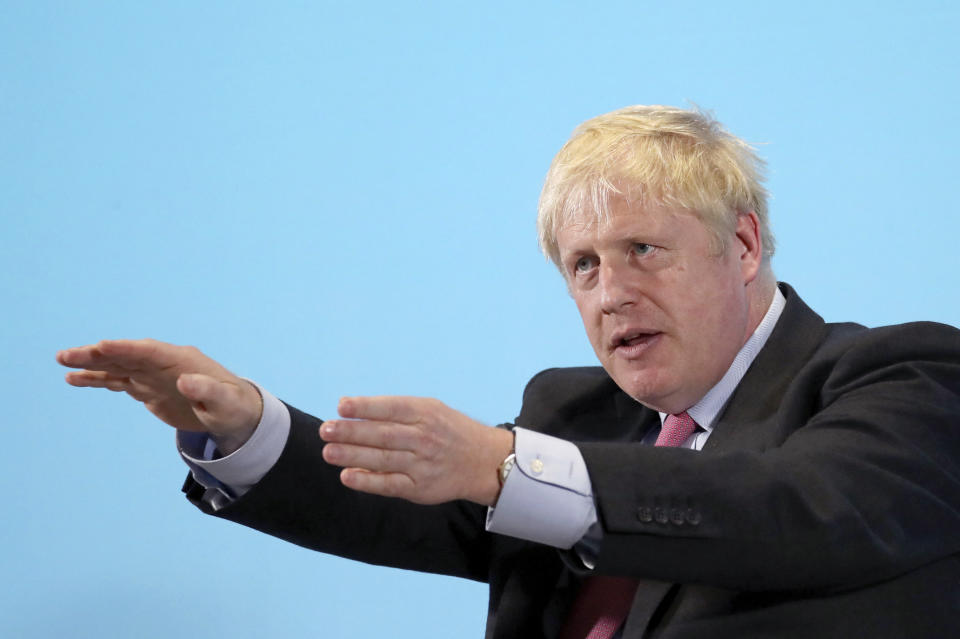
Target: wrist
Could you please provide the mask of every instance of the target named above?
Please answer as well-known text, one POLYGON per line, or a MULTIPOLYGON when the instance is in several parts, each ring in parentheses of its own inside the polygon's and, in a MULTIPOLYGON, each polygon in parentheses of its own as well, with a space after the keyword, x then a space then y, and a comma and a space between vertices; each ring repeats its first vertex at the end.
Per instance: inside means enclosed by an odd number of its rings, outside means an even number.
POLYGON ((489 462, 484 465, 482 485, 485 487, 479 503, 492 507, 497 503, 504 480, 510 469, 510 461, 513 456, 514 448, 514 433, 506 428, 497 427, 492 429, 493 433, 491 439, 492 443, 488 457, 489 462))
POLYGON ((264 406, 263 398, 259 388, 249 380, 242 378, 240 387, 244 397, 242 405, 246 407, 244 411, 246 416, 236 424, 227 429, 216 431, 211 430, 209 433, 222 457, 231 454, 243 446, 252 436, 262 421, 264 406))
POLYGON ((216 445, 217 449, 222 456, 226 456, 231 454, 241 448, 252 436, 256 429, 258 424, 255 424, 251 427, 233 430, 225 433, 218 433, 210 432, 209 435, 216 445))

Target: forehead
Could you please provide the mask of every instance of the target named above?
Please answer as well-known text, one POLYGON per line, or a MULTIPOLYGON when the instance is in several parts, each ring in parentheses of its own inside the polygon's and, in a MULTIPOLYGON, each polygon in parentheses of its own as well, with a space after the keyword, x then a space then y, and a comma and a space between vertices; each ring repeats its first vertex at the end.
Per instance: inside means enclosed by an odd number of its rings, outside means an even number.
POLYGON ((593 212, 576 214, 560 224, 556 233, 557 245, 561 252, 578 249, 581 245, 622 241, 663 241, 682 232, 690 233, 690 225, 702 226, 699 219, 689 211, 672 209, 660 206, 649 206, 629 205, 621 202, 619 205, 610 207, 609 213, 599 214, 593 212))

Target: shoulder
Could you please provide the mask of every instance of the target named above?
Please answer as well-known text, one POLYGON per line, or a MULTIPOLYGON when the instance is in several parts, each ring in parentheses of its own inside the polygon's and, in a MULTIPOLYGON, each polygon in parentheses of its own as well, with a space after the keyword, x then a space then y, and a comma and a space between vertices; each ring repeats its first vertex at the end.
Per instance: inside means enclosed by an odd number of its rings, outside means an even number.
POLYGON ((845 376, 883 369, 890 365, 912 362, 940 362, 950 365, 960 364, 960 330, 948 325, 932 322, 916 322, 871 328, 855 323, 827 323, 803 302, 793 289, 781 282, 781 289, 787 300, 787 305, 766 347, 756 362, 771 375, 785 371, 792 377, 805 377, 804 373, 814 373, 813 377, 821 379, 835 375, 845 376))
POLYGON ((822 388, 824 402, 828 402, 852 393, 861 397, 868 388, 873 395, 882 396, 889 402, 896 393, 910 398, 910 402, 935 401, 959 411, 958 400, 960 393, 960 330, 951 326, 930 322, 914 322, 905 324, 853 330, 845 326, 832 327, 813 361, 814 365, 819 363, 829 370, 822 388))
POLYGON ((960 330, 948 325, 932 322, 913 322, 904 324, 867 328, 854 324, 827 324, 826 336, 818 350, 819 357, 836 360, 837 364, 854 365, 870 367, 880 365, 886 362, 923 361, 960 364, 960 330))

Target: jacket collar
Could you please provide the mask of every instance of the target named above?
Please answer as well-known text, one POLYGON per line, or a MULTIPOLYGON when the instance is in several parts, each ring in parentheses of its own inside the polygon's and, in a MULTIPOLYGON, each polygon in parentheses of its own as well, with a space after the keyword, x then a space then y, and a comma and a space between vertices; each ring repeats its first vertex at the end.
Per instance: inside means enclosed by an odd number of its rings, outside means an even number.
POLYGON ((716 421, 713 432, 703 449, 718 452, 733 450, 754 450, 763 448, 765 439, 760 431, 769 427, 766 420, 776 413, 785 390, 825 338, 826 328, 824 320, 804 303, 797 293, 788 284, 780 283, 779 287, 786 299, 785 308, 769 339, 731 396, 729 402, 716 421))

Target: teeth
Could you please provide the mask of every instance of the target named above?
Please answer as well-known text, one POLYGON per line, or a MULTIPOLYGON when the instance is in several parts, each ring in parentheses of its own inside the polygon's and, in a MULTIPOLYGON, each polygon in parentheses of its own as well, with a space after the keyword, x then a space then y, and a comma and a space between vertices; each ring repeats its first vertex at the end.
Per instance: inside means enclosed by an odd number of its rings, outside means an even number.
POLYGON ((627 335, 619 339, 617 343, 620 346, 631 346, 639 343, 651 337, 657 333, 654 332, 641 332, 627 335))

